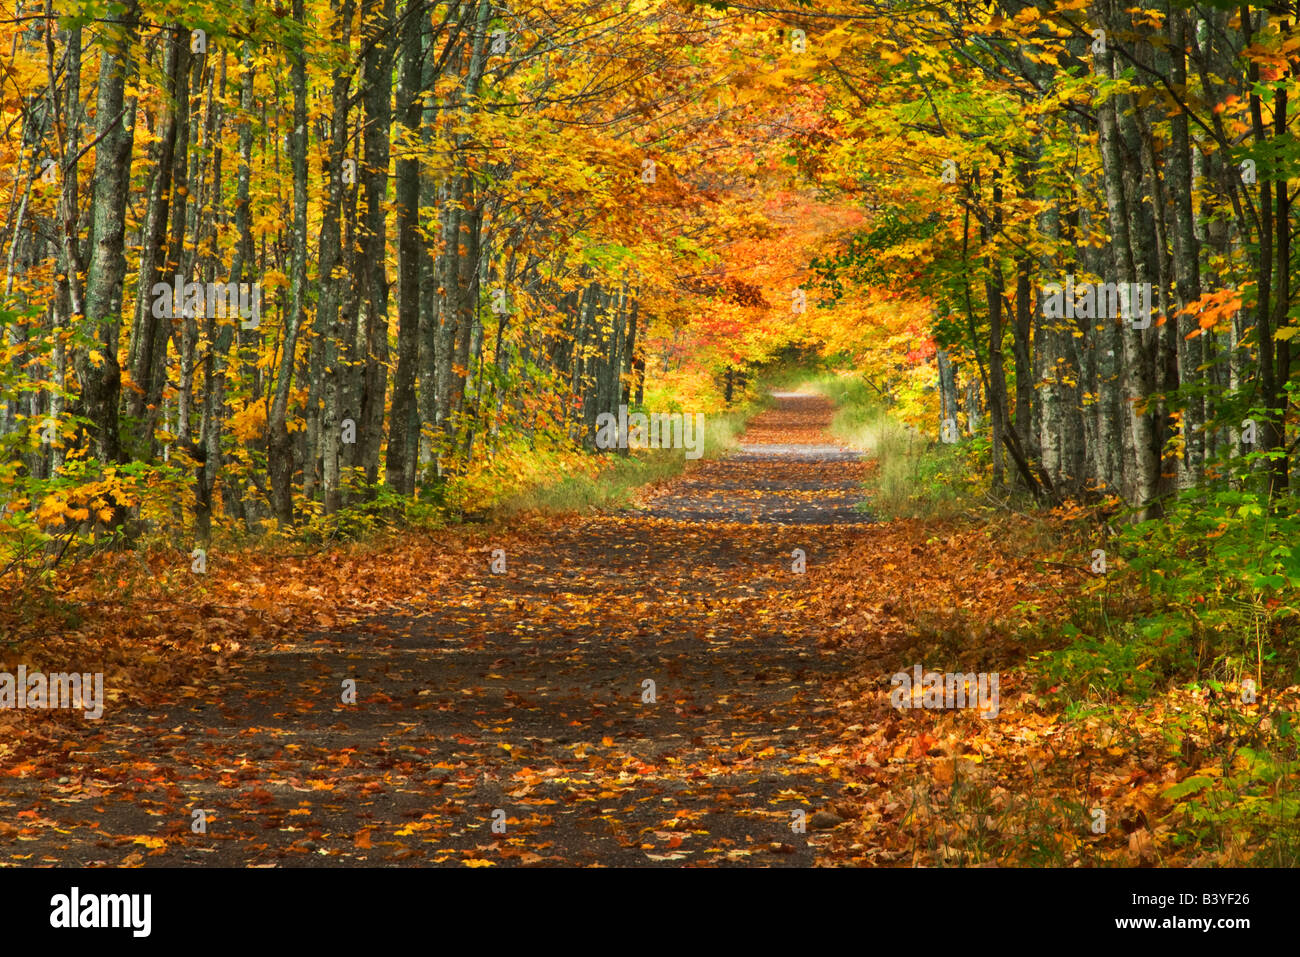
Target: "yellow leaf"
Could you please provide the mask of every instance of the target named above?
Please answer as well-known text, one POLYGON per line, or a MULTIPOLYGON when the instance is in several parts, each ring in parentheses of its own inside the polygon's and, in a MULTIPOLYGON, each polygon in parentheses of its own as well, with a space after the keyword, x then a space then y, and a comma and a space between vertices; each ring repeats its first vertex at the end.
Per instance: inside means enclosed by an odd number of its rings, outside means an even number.
POLYGON ((427 830, 432 827, 434 822, 428 821, 416 821, 394 832, 396 836, 410 836, 417 832, 427 830))
POLYGON ((50 495, 43 500, 37 511, 37 520, 43 523, 51 521, 62 516, 66 503, 61 499, 54 495, 50 495))

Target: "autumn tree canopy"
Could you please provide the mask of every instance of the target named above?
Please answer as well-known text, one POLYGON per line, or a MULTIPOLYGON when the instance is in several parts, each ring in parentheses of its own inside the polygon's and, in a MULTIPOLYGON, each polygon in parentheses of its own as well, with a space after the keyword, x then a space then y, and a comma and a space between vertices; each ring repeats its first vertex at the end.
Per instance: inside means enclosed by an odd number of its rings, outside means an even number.
POLYGON ((1292 139, 1288 100, 1299 39, 1286 8, 1175 0, 1135 7, 1097 0, 937 4, 899 0, 780 6, 678 2, 505 4, 302 0, 289 4, 18 3, 3 20, 5 208, 0 492, 7 535, 36 536, 76 526, 83 534, 163 525, 207 538, 219 527, 292 526, 386 494, 464 504, 518 469, 521 460, 591 451, 597 416, 632 404, 717 411, 774 358, 815 354, 857 368, 914 427, 937 439, 986 441, 993 487, 1016 486, 1047 500, 1106 495, 1151 515, 1173 494, 1213 481, 1262 483, 1275 496, 1290 487, 1292 139))

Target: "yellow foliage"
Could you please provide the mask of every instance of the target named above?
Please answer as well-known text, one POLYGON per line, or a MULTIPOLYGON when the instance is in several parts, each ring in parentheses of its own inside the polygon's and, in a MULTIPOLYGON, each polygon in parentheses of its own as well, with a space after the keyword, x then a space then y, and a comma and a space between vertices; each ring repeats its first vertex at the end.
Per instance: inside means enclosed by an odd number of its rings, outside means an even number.
POLYGON ((231 415, 228 424, 233 435, 242 443, 248 443, 265 438, 267 425, 267 411, 265 403, 255 401, 249 403, 231 415))

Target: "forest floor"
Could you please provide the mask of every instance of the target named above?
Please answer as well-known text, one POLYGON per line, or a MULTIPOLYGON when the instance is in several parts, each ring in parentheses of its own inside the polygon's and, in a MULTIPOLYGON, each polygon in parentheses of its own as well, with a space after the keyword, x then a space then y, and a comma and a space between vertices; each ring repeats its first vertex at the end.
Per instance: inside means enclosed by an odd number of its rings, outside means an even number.
POLYGON ((633 510, 414 535, 380 546, 215 561, 201 582, 185 583, 152 560, 123 558, 82 581, 79 593, 95 613, 21 653, 52 671, 73 644, 84 650, 80 670, 104 669, 110 691, 102 720, 51 712, 5 712, 0 751, 0 866, 27 865, 744 865, 1152 862, 1158 853, 1160 791, 1179 777, 1148 749, 1117 746, 1111 724, 1065 721, 1023 681, 1025 607, 1050 617, 1082 576, 1035 560, 1030 525, 873 520, 860 506, 869 463, 827 436, 833 406, 819 395, 779 393, 729 457, 696 463, 678 478, 646 490, 633 510), (1000 673, 996 708, 900 709, 890 705, 891 675, 920 663, 927 670, 1000 673), (1087 809, 1099 801, 1112 810, 1110 833, 1091 834, 1087 809))

